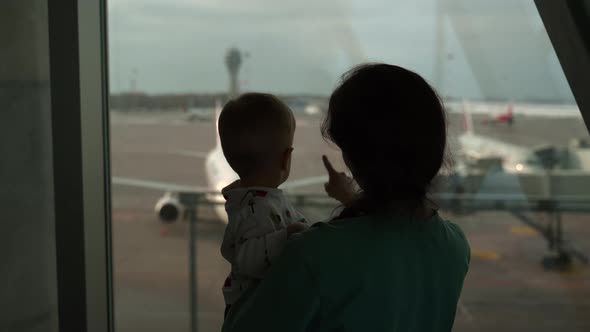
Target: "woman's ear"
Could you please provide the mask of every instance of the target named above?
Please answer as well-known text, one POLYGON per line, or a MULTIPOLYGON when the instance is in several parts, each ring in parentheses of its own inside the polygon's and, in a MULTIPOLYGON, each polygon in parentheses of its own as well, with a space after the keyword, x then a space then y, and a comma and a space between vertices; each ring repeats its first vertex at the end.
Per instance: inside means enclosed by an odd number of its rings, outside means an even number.
POLYGON ((292 153, 294 149, 293 147, 289 147, 289 148, 285 150, 282 156, 281 161, 281 169, 284 170, 290 170, 290 168, 292 153))

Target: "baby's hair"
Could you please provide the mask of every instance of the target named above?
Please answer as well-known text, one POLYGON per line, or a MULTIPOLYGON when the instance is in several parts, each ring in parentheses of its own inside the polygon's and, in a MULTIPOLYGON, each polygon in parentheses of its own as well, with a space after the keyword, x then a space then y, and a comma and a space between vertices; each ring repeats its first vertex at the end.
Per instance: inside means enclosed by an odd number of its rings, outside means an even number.
POLYGON ((345 209, 344 213, 348 215, 392 209, 410 211, 425 205, 431 183, 445 161, 446 157, 447 127, 444 106, 433 88, 418 74, 397 66, 385 64, 363 64, 352 69, 343 75, 340 83, 331 96, 327 115, 322 125, 322 133, 325 138, 333 142, 340 148, 361 188, 357 202, 351 209, 345 209))
POLYGON ((218 121, 220 139, 223 152, 229 164, 240 177, 247 177, 264 168, 280 158, 281 154, 293 144, 293 138, 295 127, 295 119, 289 107, 274 95, 262 93, 245 93, 227 103, 223 108, 218 121))

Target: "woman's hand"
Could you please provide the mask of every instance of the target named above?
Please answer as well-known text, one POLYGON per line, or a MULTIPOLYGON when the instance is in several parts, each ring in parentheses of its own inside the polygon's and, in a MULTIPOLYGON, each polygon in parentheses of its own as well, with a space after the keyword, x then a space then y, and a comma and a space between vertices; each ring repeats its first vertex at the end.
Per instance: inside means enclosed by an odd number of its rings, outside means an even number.
POLYGON ((353 178, 349 177, 343 172, 339 172, 335 170, 328 158, 324 155, 322 159, 329 176, 329 181, 324 185, 326 193, 331 197, 339 201, 345 206, 350 206, 354 201, 357 191, 355 183, 353 178))

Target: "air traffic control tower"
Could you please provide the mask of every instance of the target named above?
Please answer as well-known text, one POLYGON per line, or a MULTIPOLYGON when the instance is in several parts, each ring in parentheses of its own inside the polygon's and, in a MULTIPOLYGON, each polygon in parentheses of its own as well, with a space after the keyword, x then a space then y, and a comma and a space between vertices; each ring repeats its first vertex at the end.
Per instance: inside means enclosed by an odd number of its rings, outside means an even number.
POLYGON ((225 58, 225 63, 227 67, 230 76, 229 99, 237 96, 239 92, 238 81, 238 72, 240 68, 242 61, 242 57, 240 51, 236 48, 230 48, 227 52, 225 58))

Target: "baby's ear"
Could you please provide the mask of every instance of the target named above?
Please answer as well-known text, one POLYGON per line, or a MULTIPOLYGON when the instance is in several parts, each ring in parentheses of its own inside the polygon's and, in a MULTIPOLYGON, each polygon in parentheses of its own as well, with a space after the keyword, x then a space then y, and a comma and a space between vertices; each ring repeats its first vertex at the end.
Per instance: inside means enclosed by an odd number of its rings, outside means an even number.
POLYGON ((289 147, 284 151, 281 164, 282 162, 281 168, 284 169, 289 169, 290 167, 290 165, 292 153, 294 149, 293 147, 289 147))

